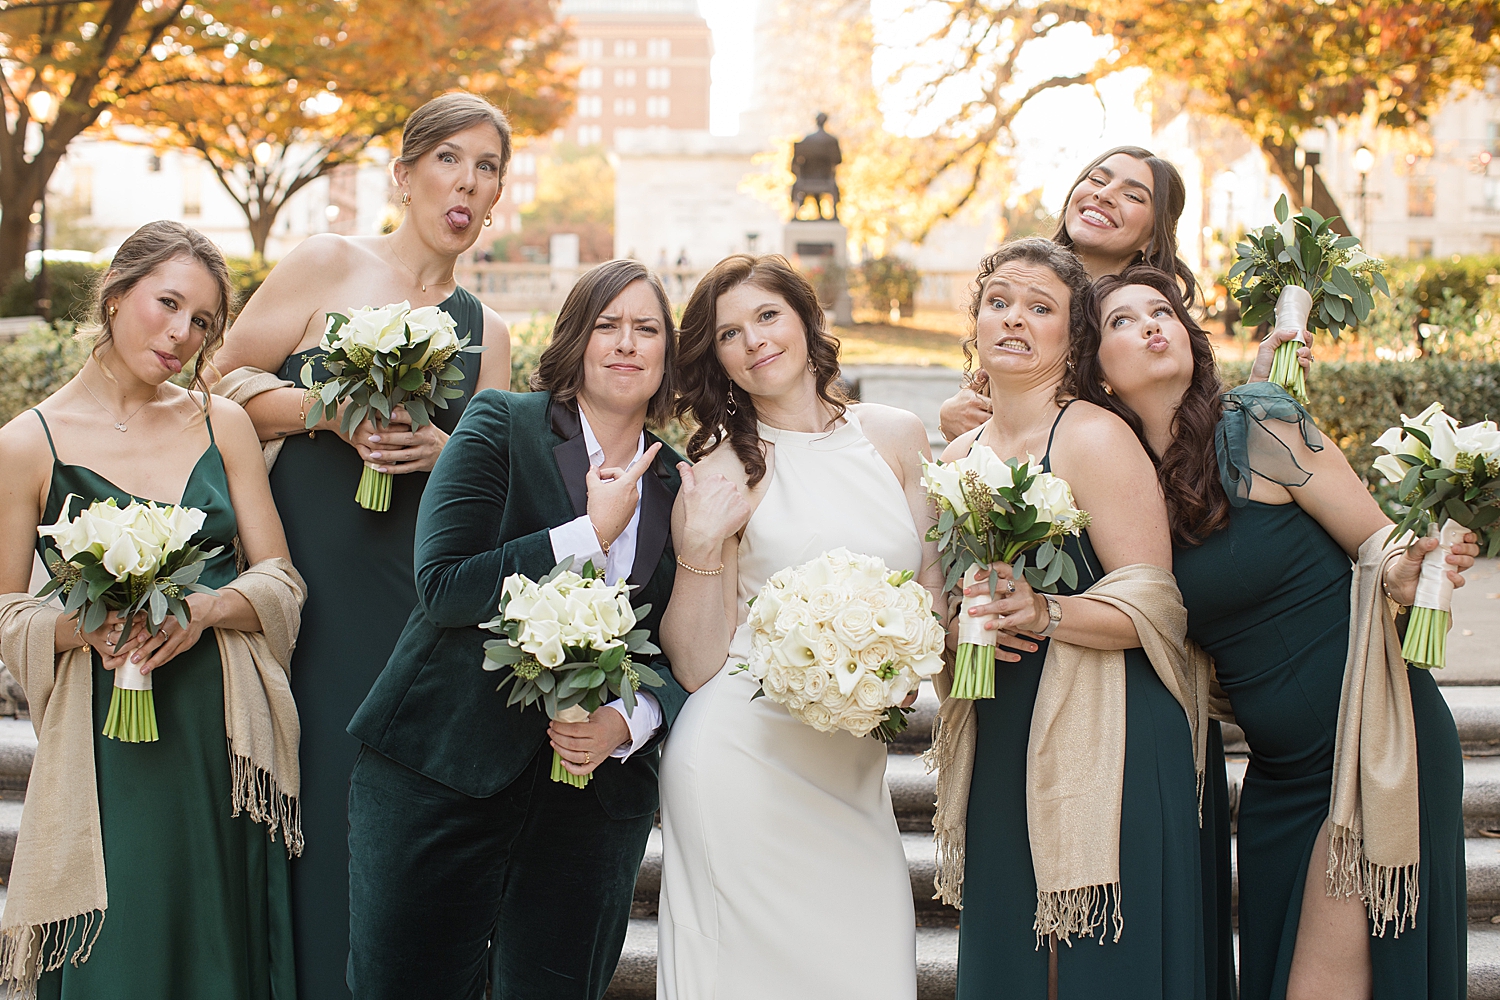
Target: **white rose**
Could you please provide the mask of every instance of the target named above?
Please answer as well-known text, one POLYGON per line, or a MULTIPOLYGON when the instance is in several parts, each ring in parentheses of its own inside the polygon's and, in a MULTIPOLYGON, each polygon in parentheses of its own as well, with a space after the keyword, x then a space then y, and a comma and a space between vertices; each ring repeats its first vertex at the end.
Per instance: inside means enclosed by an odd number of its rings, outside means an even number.
POLYGON ((858 604, 850 604, 837 611, 832 617, 832 625, 835 633, 841 642, 856 648, 867 642, 874 633, 874 616, 868 608, 858 604))
POLYGON ((1046 473, 1041 473, 1036 476, 1031 485, 1023 494, 1022 499, 1028 505, 1038 509, 1038 519, 1050 522, 1066 521, 1074 509, 1071 491, 1065 480, 1046 473))
POLYGON ((820 630, 812 639, 811 644, 818 663, 824 665, 831 665, 844 655, 844 648, 831 633, 820 630))
POLYGON ((887 701, 883 708, 899 705, 912 690, 916 689, 920 682, 919 678, 908 671, 904 671, 888 682, 886 693, 887 701))
POLYGON ((844 603, 847 595, 842 588, 829 584, 815 586, 808 592, 806 607, 811 616, 818 620, 829 620, 844 603))
POLYGON ((877 639, 857 651, 855 655, 862 665, 873 671, 889 661, 894 662, 898 656, 895 646, 887 639, 877 639))
POLYGON ((767 670, 763 682, 765 688, 769 694, 780 696, 786 694, 789 688, 788 673, 784 667, 779 664, 771 664, 767 670))
POLYGON ((155 569, 156 563, 149 546, 142 546, 134 534, 128 530, 120 532, 113 545, 105 552, 101 561, 107 571, 118 581, 123 581, 133 576, 144 576, 155 569))
POLYGON ((887 693, 885 684, 872 674, 866 674, 855 686, 853 692, 853 699, 860 708, 870 711, 878 710, 887 707, 887 693))
POLYGON ((817 730, 823 732, 831 732, 835 729, 833 713, 821 703, 815 703, 808 704, 802 711, 803 721, 817 730))
POLYGON ((406 317, 410 311, 409 301, 402 302, 379 307, 368 307, 352 310, 347 324, 338 331, 337 338, 371 353, 384 354, 397 351, 406 344, 406 317))

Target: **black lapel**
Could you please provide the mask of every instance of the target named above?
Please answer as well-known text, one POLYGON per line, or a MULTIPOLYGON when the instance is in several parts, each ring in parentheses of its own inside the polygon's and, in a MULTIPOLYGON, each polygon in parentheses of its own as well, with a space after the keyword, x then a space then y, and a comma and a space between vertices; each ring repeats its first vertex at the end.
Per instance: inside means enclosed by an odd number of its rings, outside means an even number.
POLYGON ((552 400, 549 404, 549 420, 553 433, 565 440, 553 448, 555 460, 573 506, 576 517, 587 514, 587 476, 589 461, 581 421, 576 410, 570 406, 552 400))
POLYGON ((662 470, 663 462, 659 452, 651 470, 642 477, 642 503, 636 548, 636 555, 629 581, 634 586, 643 587, 649 582, 655 572, 670 533, 671 519, 674 497, 664 481, 667 473, 662 470))

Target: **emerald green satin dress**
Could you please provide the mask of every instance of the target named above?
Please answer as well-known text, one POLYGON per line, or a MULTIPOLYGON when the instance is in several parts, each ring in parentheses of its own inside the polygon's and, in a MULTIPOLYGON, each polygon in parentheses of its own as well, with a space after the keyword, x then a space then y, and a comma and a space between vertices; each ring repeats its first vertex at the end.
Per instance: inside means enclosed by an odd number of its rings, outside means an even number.
MULTIPOLYGON (((413 564, 417 511, 429 474, 411 473, 394 476, 390 508, 382 513, 364 509, 354 501, 363 466, 356 450, 334 433, 288 436, 270 476, 272 492, 284 527, 292 559, 308 586, 300 634, 291 665, 291 683, 301 719, 301 802, 305 852, 293 862, 292 879, 298 987, 305 998, 332 1000, 351 996, 345 983, 349 933, 348 834, 347 805, 350 775, 361 744, 345 730, 389 658, 417 601, 413 564)), ((460 287, 439 306, 455 319, 457 336, 483 343, 483 312, 478 299, 460 287)), ((434 424, 450 433, 476 388, 482 354, 456 354, 454 361, 464 370, 463 395, 435 413, 434 424)), ((325 377, 316 347, 287 357, 279 376, 299 384, 302 365, 312 358, 315 378, 325 377)))
MULTIPOLYGON (((126 743, 101 736, 113 690, 113 677, 94 654, 93 737, 108 907, 88 960, 41 975, 39 1000, 295 1000, 288 859, 284 841, 244 814, 231 817, 231 783, 224 715, 223 670, 215 638, 206 630, 197 643, 151 674, 160 739, 150 743, 126 743)), ((192 470, 180 503, 207 513, 195 545, 224 548, 207 562, 199 582, 219 588, 236 578, 233 543, 238 531, 221 456, 212 442, 192 470)), ((112 497, 122 506, 136 499, 88 468, 59 461, 55 451, 44 522, 55 523, 70 492, 88 503, 112 497)), ((53 542, 41 538, 39 551, 53 542)))
MULTIPOLYGON (((1299 423, 1310 446, 1324 445, 1306 412, 1279 388, 1260 382, 1228 393, 1218 436, 1220 467, 1232 504, 1229 525, 1195 547, 1176 547, 1174 568, 1189 614, 1189 635, 1209 652, 1251 751, 1239 806, 1238 835, 1240 994, 1246 1000, 1282 1000, 1286 990, 1309 863, 1320 878, 1325 860, 1309 857, 1329 808, 1335 738, 1350 624, 1351 560, 1318 522, 1294 502, 1274 506, 1247 499, 1251 474, 1296 487, 1309 478, 1257 423, 1262 419, 1299 423)), ((1463 997, 1467 982, 1467 906, 1462 811, 1462 757, 1454 722, 1430 670, 1408 668, 1418 747, 1421 850, 1416 925, 1370 938, 1375 1000, 1463 997)))

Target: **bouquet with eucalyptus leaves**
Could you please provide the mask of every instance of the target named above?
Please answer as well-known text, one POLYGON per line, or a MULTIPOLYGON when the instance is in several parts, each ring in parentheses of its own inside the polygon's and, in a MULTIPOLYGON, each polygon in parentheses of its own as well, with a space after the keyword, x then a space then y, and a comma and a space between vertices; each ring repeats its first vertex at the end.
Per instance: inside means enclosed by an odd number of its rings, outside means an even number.
POLYGON ((1337 337, 1345 327, 1363 322, 1373 309, 1373 290, 1389 295, 1389 288, 1383 275, 1384 261, 1364 253, 1356 236, 1339 236, 1331 230, 1337 216, 1326 219, 1307 207, 1292 216, 1285 194, 1275 204, 1276 224, 1248 234, 1235 248, 1236 259, 1227 276, 1242 310, 1242 322, 1251 326, 1274 321, 1274 328, 1299 330, 1298 337, 1277 346, 1269 380, 1286 388, 1301 404, 1308 404, 1304 374, 1296 352, 1307 343, 1306 336, 1323 330, 1337 337))
MULTIPOLYGON (((97 501, 70 519, 69 512, 76 495, 67 495, 57 523, 38 526, 39 536, 51 538, 56 548, 45 549, 45 562, 52 578, 36 594, 37 598, 61 594, 65 612, 76 614, 79 632, 92 632, 103 626, 110 611, 118 611, 122 626, 116 650, 122 649, 137 627, 137 616, 144 616, 148 633, 154 633, 171 614, 185 629, 192 618, 186 598, 190 593, 217 593, 196 583, 208 559, 220 553, 222 546, 205 551, 189 541, 202 528, 206 515, 201 509, 133 501, 120 508, 113 497, 97 501)), ((114 688, 102 735, 126 742, 150 742, 159 739, 150 674, 142 674, 139 664, 127 662, 114 670, 114 688)))
POLYGON ((1436 402, 1412 419, 1402 415, 1402 426, 1388 429, 1373 444, 1388 453, 1377 458, 1373 466, 1390 482, 1397 484, 1398 500, 1405 513, 1395 530, 1396 537, 1409 530, 1438 540, 1438 546, 1424 556, 1414 603, 1403 644, 1403 656, 1413 665, 1430 668, 1446 665, 1446 637, 1451 625, 1452 580, 1448 580, 1446 558, 1467 531, 1475 532, 1485 553, 1492 557, 1500 551, 1500 533, 1495 524, 1500 515, 1500 427, 1488 420, 1463 427, 1436 402))
MULTIPOLYGON (((590 561, 578 572, 571 571, 570 557, 537 582, 517 573, 504 579, 498 616, 480 627, 503 637, 486 641, 484 670, 509 669, 496 690, 512 685, 506 706, 519 705, 524 709, 538 703, 551 719, 573 723, 587 721, 593 711, 617 696, 623 702, 627 716, 634 713, 640 686, 659 687, 665 683, 651 667, 632 658, 660 652, 649 640, 649 631, 635 628, 639 619, 649 613, 650 605, 632 609, 627 582, 608 584, 590 561)), ((576 776, 564 769, 561 757, 554 750, 551 779, 581 788, 587 785, 591 776, 576 776)))
MULTIPOLYGON (((368 416, 384 427, 396 406, 406 409, 413 431, 429 424, 437 408, 447 409, 449 399, 461 398, 462 369, 452 360, 460 353, 478 353, 483 346, 469 346, 469 337, 457 337, 455 320, 438 306, 411 308, 407 301, 384 306, 355 308, 347 315, 329 311, 323 342, 323 364, 331 376, 323 382, 315 382, 310 358, 299 373, 310 402, 305 424, 310 430, 321 421, 333 419, 341 404, 348 402, 340 426, 345 437, 368 416)), ((389 510, 393 476, 365 465, 355 498, 363 508, 379 511, 389 510)))

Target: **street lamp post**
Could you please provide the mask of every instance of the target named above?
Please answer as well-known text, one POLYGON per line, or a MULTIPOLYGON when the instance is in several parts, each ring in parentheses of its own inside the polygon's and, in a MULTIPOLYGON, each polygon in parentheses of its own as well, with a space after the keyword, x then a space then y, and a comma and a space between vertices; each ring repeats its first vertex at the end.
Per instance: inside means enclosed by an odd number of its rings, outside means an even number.
POLYGON ((1303 171, 1303 187, 1302 204, 1304 208, 1311 209, 1313 204, 1314 182, 1314 173, 1321 160, 1321 153, 1315 150, 1305 149, 1300 147, 1296 150, 1295 157, 1296 165, 1303 171))
POLYGON ((1375 158, 1373 152, 1367 147, 1362 145, 1356 149, 1353 158, 1353 163, 1359 177, 1358 201, 1361 222, 1360 229, 1360 237, 1367 248, 1370 244, 1370 230, 1368 176, 1374 165, 1375 158))
MULTIPOLYGON (((36 306, 41 316, 50 321, 51 315, 51 305, 45 256, 47 240, 46 192, 45 181, 40 196, 39 227, 39 267, 36 290, 36 306)), ((53 120, 58 109, 57 97, 42 84, 29 92, 26 98, 27 109, 43 134, 41 143, 45 144, 45 129, 53 120)))

